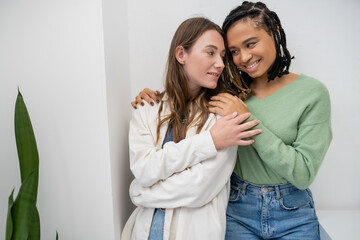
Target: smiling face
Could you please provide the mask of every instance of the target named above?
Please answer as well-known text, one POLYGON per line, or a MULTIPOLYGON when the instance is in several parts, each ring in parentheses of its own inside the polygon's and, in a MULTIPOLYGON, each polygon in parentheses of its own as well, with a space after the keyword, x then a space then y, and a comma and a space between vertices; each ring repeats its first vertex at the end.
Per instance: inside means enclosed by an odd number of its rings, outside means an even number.
POLYGON ((235 64, 241 71, 245 72, 254 79, 268 79, 268 72, 276 59, 276 52, 274 40, 263 28, 256 27, 255 23, 251 20, 243 20, 245 21, 240 21, 235 24, 228 30, 227 35, 228 46, 235 64))
POLYGON ((225 50, 224 41, 221 35, 215 30, 208 30, 203 33, 189 50, 184 50, 182 58, 183 62, 181 63, 187 76, 188 80, 189 91, 192 96, 196 95, 202 87, 211 89, 215 89, 217 85, 218 80, 224 68, 223 58, 225 54, 225 50))

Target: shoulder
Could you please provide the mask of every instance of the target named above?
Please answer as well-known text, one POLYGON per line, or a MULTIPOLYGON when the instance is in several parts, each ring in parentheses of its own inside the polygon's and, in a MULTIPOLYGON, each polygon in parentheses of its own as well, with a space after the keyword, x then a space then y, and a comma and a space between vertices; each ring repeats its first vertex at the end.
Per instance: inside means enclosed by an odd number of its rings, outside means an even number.
POLYGON ((304 111, 304 115, 309 117, 312 123, 317 123, 327 121, 330 119, 331 111, 331 107, 330 96, 328 90, 324 84, 320 81, 312 77, 302 74, 300 74, 298 81, 299 86, 298 91, 302 96, 302 101, 306 107, 306 110, 304 111))
POLYGON ((135 114, 140 115, 151 115, 155 113, 158 113, 158 111, 160 107, 160 103, 155 103, 155 105, 153 106, 144 101, 144 106, 139 105, 137 109, 134 110, 134 116, 135 114))
POLYGON ((300 74, 297 81, 298 81, 301 86, 305 88, 309 88, 314 89, 321 91, 328 92, 327 87, 320 81, 312 77, 308 76, 304 74, 300 74))
POLYGON ((149 120, 152 118, 156 118, 158 114, 159 104, 157 104, 154 106, 149 105, 151 104, 145 103, 144 106, 137 106, 139 107, 135 110, 134 111, 132 115, 132 120, 143 120, 141 121, 149 120))
POLYGON ((308 76, 304 74, 300 74, 298 78, 295 82, 297 83, 297 90, 303 92, 303 94, 306 94, 306 97, 309 98, 322 99, 326 100, 330 98, 329 96, 329 92, 326 86, 320 81, 312 77, 308 76))
MULTIPOLYGON (((138 106, 138 107, 133 113, 131 122, 136 122, 140 121, 144 123, 146 122, 152 124, 158 120, 159 116, 159 111, 161 104, 162 103, 155 103, 154 107, 144 101, 144 106, 138 106)), ((168 105, 167 101, 164 101, 163 104, 162 111, 162 115, 168 109, 168 105)), ((158 123, 154 124, 157 125, 157 124, 158 123)))

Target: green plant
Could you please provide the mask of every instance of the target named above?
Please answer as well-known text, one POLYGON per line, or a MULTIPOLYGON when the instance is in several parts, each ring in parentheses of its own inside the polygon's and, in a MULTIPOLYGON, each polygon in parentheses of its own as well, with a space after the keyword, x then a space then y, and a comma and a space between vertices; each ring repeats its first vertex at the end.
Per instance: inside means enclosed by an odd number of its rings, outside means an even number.
POLYGON ((35 137, 29 115, 21 94, 19 90, 15 106, 15 135, 20 168, 21 182, 21 186, 15 201, 13 199, 14 189, 9 198, 6 232, 6 240, 28 239, 35 240, 40 239, 40 219, 36 205, 38 185, 39 165, 39 160, 35 137))
POLYGON ((19 90, 15 106, 15 135, 20 168, 21 181, 22 183, 15 201, 13 199, 14 189, 9 198, 6 232, 6 240, 28 239, 35 240, 40 239, 40 221, 38 211, 36 206, 38 185, 39 165, 39 160, 35 137, 29 115, 21 94, 19 90))

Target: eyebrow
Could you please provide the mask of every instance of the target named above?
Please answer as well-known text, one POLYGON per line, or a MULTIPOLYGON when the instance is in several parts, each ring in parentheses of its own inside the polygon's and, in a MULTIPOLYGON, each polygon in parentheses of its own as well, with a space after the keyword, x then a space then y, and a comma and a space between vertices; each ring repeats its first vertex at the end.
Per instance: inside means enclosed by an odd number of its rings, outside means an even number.
MULTIPOLYGON (((208 48, 208 47, 212 48, 216 50, 218 50, 218 47, 214 45, 208 44, 210 45, 207 45, 203 48, 208 48)), ((224 49, 220 52, 224 52, 227 50, 224 49)))
MULTIPOLYGON (((253 40, 258 39, 257 37, 251 37, 247 39, 242 42, 242 46, 243 45, 253 40)), ((227 47, 230 49, 234 49, 237 47, 231 46, 227 47)))
POLYGON ((245 44, 250 41, 257 39, 257 37, 251 37, 247 39, 242 42, 242 44, 245 44))
POLYGON ((218 50, 218 47, 214 45, 208 44, 210 45, 206 45, 205 48, 210 47, 210 48, 214 48, 214 49, 218 50))

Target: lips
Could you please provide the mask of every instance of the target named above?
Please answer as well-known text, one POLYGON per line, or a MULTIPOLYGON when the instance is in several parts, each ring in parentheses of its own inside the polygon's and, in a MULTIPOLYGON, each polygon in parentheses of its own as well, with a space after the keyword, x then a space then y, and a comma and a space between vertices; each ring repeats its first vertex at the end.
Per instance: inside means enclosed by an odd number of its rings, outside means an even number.
POLYGON ((209 72, 207 73, 216 77, 219 77, 221 75, 218 73, 213 72, 209 72))
POLYGON ((254 69, 258 64, 261 60, 261 59, 258 60, 249 65, 245 65, 243 66, 247 69, 245 70, 250 70, 250 71, 254 69))

